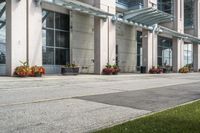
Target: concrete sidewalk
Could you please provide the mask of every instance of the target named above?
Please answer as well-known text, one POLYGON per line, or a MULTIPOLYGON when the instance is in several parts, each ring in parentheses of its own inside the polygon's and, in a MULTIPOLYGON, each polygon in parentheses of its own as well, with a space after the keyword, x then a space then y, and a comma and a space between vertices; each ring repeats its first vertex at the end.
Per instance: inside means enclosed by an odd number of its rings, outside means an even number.
POLYGON ((141 75, 128 75, 105 76, 91 75, 69 76, 48 76, 41 78, 20 78, 0 77, 0 132, 4 133, 11 132, 36 132, 34 133, 42 132, 46 133, 63 132, 71 133, 88 132, 101 128, 113 125, 136 118, 137 117, 152 112, 175 106, 180 104, 200 98, 199 84, 200 78, 200 74, 196 73, 192 74, 179 74, 147 75, 149 74, 141 75))

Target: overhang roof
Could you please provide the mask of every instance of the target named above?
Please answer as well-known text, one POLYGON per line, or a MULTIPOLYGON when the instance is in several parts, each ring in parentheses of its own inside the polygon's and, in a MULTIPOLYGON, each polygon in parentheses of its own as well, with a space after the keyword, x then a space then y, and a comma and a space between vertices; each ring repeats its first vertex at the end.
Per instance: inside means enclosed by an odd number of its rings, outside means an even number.
POLYGON ((188 40, 194 43, 200 44, 200 38, 194 36, 189 34, 181 33, 178 32, 168 28, 162 26, 158 26, 158 30, 159 28, 161 32, 166 34, 171 35, 175 37, 180 38, 184 40, 188 40))
POLYGON ((42 2, 44 2, 53 4, 64 7, 65 8, 70 10, 77 11, 83 13, 92 15, 98 17, 106 19, 109 16, 113 16, 113 14, 108 13, 98 8, 91 6, 93 5, 85 4, 85 3, 74 0, 51 0, 53 1, 47 0, 42 0, 42 2))
POLYGON ((145 8, 133 10, 126 11, 122 13, 121 13, 117 15, 125 21, 127 21, 137 23, 144 25, 151 26, 155 24, 162 23, 160 22, 165 22, 173 20, 173 15, 166 13, 157 9, 153 7, 149 8, 145 8))

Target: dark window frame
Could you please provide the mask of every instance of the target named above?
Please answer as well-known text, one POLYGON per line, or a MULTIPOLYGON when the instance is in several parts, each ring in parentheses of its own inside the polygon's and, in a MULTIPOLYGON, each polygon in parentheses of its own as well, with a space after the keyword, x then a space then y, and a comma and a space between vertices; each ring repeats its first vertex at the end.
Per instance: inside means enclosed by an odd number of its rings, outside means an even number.
MULTIPOLYGON (((47 15, 49 14, 53 14, 53 26, 51 27, 46 26, 46 24, 44 24, 46 18, 47 20, 48 16, 45 16, 46 14, 43 14, 43 24, 42 31, 46 31, 49 30, 53 31, 53 45, 49 45, 43 42, 43 51, 46 48, 52 48, 54 52, 53 59, 53 63, 45 63, 44 54, 43 52, 43 64, 46 65, 64 65, 68 63, 70 63, 70 18, 68 14, 61 13, 44 9, 43 8, 43 13, 47 12, 47 15), (56 19, 56 15, 61 16, 63 16, 67 17, 65 18, 67 22, 65 23, 67 24, 64 29, 60 28, 64 25, 63 24, 62 22, 62 26, 58 26, 56 22, 56 20, 59 21, 56 19), (66 34, 62 47, 60 44, 58 47, 57 41, 59 42, 57 38, 55 37, 58 35, 58 31, 60 33, 66 34), (57 54, 57 51, 60 51, 58 50, 63 51, 61 50, 66 50, 65 53, 65 58, 59 62, 57 62, 56 58, 62 54, 62 53, 57 54)), ((59 34, 59 37, 61 37, 61 34, 59 34)), ((44 40, 44 36, 43 34, 43 38, 44 40)), ((45 61, 48 62, 48 61, 49 60, 45 61)), ((60 43, 62 44, 61 41, 60 43)), ((61 19, 60 21, 62 21, 61 19)))

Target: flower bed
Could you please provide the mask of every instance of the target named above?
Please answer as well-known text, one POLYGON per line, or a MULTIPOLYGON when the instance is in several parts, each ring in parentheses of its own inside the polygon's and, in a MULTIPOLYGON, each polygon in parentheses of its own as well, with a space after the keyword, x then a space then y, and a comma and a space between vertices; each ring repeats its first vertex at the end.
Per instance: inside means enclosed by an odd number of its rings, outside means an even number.
POLYGON ((41 66, 36 66, 28 67, 30 66, 26 63, 28 62, 20 62, 23 64, 20 66, 16 67, 14 74, 15 75, 19 77, 40 77, 45 74, 45 68, 41 66))
POLYGON ((117 75, 120 71, 119 67, 117 65, 113 65, 107 64, 105 67, 105 69, 104 67, 102 73, 105 75, 117 75))
POLYGON ((187 67, 183 67, 179 69, 179 73, 186 73, 190 72, 190 69, 187 67))
POLYGON ((159 74, 163 73, 163 69, 159 68, 160 67, 156 68, 153 66, 149 71, 150 74, 159 74))
POLYGON ((79 67, 75 64, 68 64, 62 67, 61 68, 61 74, 66 75, 78 75, 79 73, 79 67))

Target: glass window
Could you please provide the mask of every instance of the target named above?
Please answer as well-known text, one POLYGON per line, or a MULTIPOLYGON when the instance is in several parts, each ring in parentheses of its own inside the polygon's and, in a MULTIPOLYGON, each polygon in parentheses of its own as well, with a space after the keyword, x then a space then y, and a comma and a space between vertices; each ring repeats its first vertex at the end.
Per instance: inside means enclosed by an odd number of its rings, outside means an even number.
POLYGON ((43 64, 49 65, 53 65, 54 63, 54 48, 43 47, 43 64))
POLYGON ((68 63, 70 63, 69 44, 69 35, 70 37, 69 30, 69 15, 57 13, 55 12, 44 10, 43 11, 43 54, 43 64, 48 65, 64 65, 68 63))
POLYGON ((0 24, 0 64, 5 64, 6 62, 6 4, 5 0, 1 2, 0 5, 0 21, 1 19, 0 24))
POLYGON ((158 65, 161 66, 172 66, 172 39, 167 38, 163 37, 158 37, 158 65))
POLYGON ((60 31, 56 31, 55 36, 56 41, 55 39, 56 43, 55 41, 56 44, 56 48, 57 47, 69 48, 69 33, 67 32, 60 31))
POLYGON ((43 14, 43 20, 42 18, 43 22, 43 26, 46 27, 50 28, 54 28, 54 13, 49 11, 45 11, 44 9, 43 14))
POLYGON ((173 4, 174 0, 158 0, 158 9, 167 13, 172 14, 173 14, 173 4))
POLYGON ((193 65, 193 45, 191 44, 185 44, 184 47, 184 65, 193 65))
POLYGON ((43 30, 43 46, 54 46, 54 30, 44 29, 43 30))
POLYGON ((64 49, 58 49, 57 47, 56 52, 56 63, 57 65, 61 65, 71 63, 67 61, 69 61, 69 55, 68 50, 64 49))
POLYGON ((55 13, 55 20, 56 20, 55 24, 55 28, 58 29, 65 30, 69 31, 69 16, 65 15, 66 14, 55 13))
POLYGON ((142 38, 141 35, 142 37, 142 32, 138 31, 137 32, 137 66, 142 66, 142 38))
POLYGON ((184 0, 184 25, 185 27, 189 26, 193 26, 194 12, 193 8, 194 6, 194 0, 184 0))

